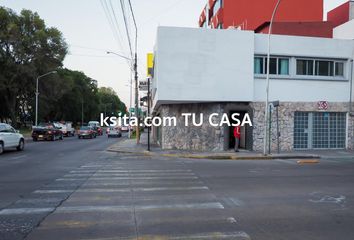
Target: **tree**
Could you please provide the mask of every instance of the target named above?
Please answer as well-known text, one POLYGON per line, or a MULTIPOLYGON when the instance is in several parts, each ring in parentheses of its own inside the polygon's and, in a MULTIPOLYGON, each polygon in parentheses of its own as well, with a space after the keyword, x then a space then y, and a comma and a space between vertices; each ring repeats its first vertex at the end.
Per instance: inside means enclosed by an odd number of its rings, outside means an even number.
POLYGON ((116 115, 120 112, 125 114, 126 108, 112 88, 102 88, 98 89, 96 80, 92 79, 81 72, 62 68, 62 64, 67 52, 67 46, 60 31, 55 28, 48 28, 38 14, 24 9, 18 16, 14 11, 0 6, 0 118, 1 122, 9 120, 15 125, 19 120, 22 124, 29 120, 34 120, 36 78, 41 75, 50 71, 56 70, 58 74, 51 74, 40 80, 39 89, 39 121, 66 121, 81 122, 82 106, 84 113, 84 121, 97 120, 100 112, 107 112, 111 115, 116 115))
POLYGON ((116 92, 111 88, 101 87, 98 92, 99 97, 100 101, 100 112, 105 114, 105 116, 118 116, 119 113, 123 114, 122 115, 126 114, 126 107, 124 103, 120 100, 116 92))
POLYGON ((60 31, 55 28, 48 28, 38 14, 34 13, 29 10, 22 10, 18 16, 14 11, 0 6, 0 86, 1 106, 1 118, 6 119, 10 118, 12 123, 15 124, 25 112, 29 113, 33 112, 33 107, 35 87, 35 80, 37 76, 62 66, 62 63, 67 52, 67 45, 64 40, 60 31))

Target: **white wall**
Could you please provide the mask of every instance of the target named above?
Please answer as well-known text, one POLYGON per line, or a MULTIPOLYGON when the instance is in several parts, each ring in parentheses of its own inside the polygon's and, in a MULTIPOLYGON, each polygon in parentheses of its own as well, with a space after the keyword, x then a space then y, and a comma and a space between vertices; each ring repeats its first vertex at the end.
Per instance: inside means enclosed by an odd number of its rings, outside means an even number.
MULTIPOLYGON (((154 105, 173 103, 212 102, 248 102, 265 101, 265 76, 259 78, 254 76, 254 55, 267 55, 267 35, 245 31, 229 30, 194 29, 188 28, 161 27, 158 30, 155 51, 155 73, 153 87, 157 89, 154 100, 154 105)), ((270 100, 277 100, 291 102, 315 102, 319 101, 340 102, 348 102, 350 93, 350 75, 351 66, 350 60, 354 58, 354 41, 350 40, 273 35, 271 39, 271 51, 272 55, 292 57, 291 76, 286 79, 272 79, 270 85, 270 100), (340 81, 331 81, 319 78, 313 79, 295 76, 296 68, 294 57, 302 57, 332 59, 340 59, 346 61, 345 78, 340 81)))
POLYGON ((334 27, 333 33, 333 37, 337 39, 349 39, 354 40, 354 19, 346 23, 335 28, 334 27))
POLYGON ((252 101, 253 97, 253 70, 254 36, 253 32, 243 31, 233 31, 167 27, 158 27, 157 42, 155 52, 156 56, 155 63, 157 67, 154 78, 156 82, 157 92, 155 99, 158 103, 187 102, 247 101, 252 101))

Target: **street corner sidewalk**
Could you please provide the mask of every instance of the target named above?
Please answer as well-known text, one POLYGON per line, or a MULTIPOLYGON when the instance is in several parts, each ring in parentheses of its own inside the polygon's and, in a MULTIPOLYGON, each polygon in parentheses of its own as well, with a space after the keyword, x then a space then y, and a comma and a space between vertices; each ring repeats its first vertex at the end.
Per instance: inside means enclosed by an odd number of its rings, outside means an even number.
POLYGON ((237 153, 232 151, 220 152, 197 151, 175 150, 163 150, 155 144, 150 146, 151 151, 147 150, 147 133, 142 133, 139 145, 137 144, 136 139, 127 139, 120 141, 113 145, 108 148, 107 151, 112 152, 123 153, 136 154, 148 156, 158 156, 176 158, 202 159, 221 160, 263 160, 286 159, 296 159, 309 160, 320 159, 322 155, 311 152, 292 152, 277 154, 273 154, 265 156, 262 153, 249 151, 241 151, 237 153))

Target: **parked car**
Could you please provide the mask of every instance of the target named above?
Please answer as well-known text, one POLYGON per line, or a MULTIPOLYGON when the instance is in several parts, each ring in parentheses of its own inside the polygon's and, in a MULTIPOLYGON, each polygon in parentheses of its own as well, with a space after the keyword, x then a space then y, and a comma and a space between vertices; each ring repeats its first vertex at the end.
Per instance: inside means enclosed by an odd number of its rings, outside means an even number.
POLYGON ((75 130, 72 126, 72 122, 62 122, 58 123, 54 123, 60 127, 62 132, 64 136, 70 137, 71 136, 75 136, 75 130))
POLYGON ((59 125, 52 123, 41 123, 37 126, 33 126, 32 129, 32 137, 33 141, 44 140, 52 141, 59 140, 63 140, 63 131, 62 133, 61 128, 59 125))
POLYGON ((121 128, 119 127, 109 127, 108 130, 109 128, 108 134, 107 132, 108 138, 113 137, 122 137, 121 128))
POLYGON ((11 126, 7 124, 3 123, 0 123, 0 156, 4 151, 5 149, 10 148, 15 148, 19 151, 25 150, 24 149, 25 143, 23 135, 21 134, 11 126))
POLYGON ((80 127, 80 128, 78 132, 78 137, 79 139, 84 138, 88 138, 93 139, 91 138, 96 138, 96 133, 92 127, 88 126, 84 126, 80 127))

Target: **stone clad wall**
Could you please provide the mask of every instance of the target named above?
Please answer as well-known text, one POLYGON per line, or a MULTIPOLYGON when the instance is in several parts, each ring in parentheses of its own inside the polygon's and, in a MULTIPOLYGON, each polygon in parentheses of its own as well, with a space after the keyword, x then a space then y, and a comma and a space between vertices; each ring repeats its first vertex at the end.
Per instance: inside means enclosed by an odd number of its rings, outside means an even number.
MULTIPOLYGON (((279 112, 280 143, 280 151, 292 151, 294 142, 294 118, 295 112, 299 111, 306 112, 319 112, 317 105, 317 102, 296 103, 288 102, 280 103, 279 112)), ((253 122, 254 126, 253 131, 253 149, 256 151, 263 151, 264 121, 264 108, 265 104, 258 102, 256 103, 252 103, 251 105, 254 111, 254 117, 253 122)), ((348 122, 348 148, 353 150, 354 146, 354 117, 349 117, 348 122)), ((275 109, 272 115, 272 120, 271 139, 272 143, 271 148, 273 152, 277 150, 276 123, 276 114, 275 109)), ((329 109, 325 112, 348 112, 349 107, 348 103, 329 103, 329 109)))
MULTIPOLYGON (((209 103, 205 103, 201 104, 180 104, 162 105, 160 108, 160 117, 170 117, 177 116, 177 127, 162 127, 162 139, 161 144, 163 149, 177 149, 190 150, 213 151, 222 151, 224 144, 224 129, 221 127, 214 127, 209 124, 209 116, 213 113, 219 113, 219 117, 223 113, 221 104, 209 103), (203 113, 204 116, 203 121, 203 125, 199 127, 190 125, 191 126, 185 127, 184 117, 182 117, 181 113, 194 113, 198 116, 197 123, 199 122, 199 114, 203 113)), ((217 122, 218 118, 214 118, 217 122)))
MULTIPOLYGON (((209 117, 211 113, 219 113, 219 119, 215 118, 216 121, 220 121, 222 114, 232 109, 240 109, 242 105, 234 103, 196 103, 194 104, 172 104, 159 106, 159 117, 177 117, 177 126, 165 127, 161 127, 161 147, 164 149, 175 149, 205 151, 222 151, 228 149, 227 145, 228 137, 228 127, 214 127, 209 124, 209 117), (191 124, 187 127, 184 126, 184 118, 180 115, 183 113, 195 113, 198 117, 201 112, 204 116, 203 126, 198 127, 191 124)), ((317 102, 298 103, 286 102, 280 103, 279 112, 280 146, 280 151, 292 151, 294 143, 294 116, 296 111, 309 112, 318 112, 317 102)), ((253 130, 251 134, 254 151, 263 151, 264 123, 264 108, 265 104, 260 102, 256 102, 249 105, 253 116, 253 130)), ((276 112, 274 110, 272 115, 271 146, 273 153, 277 150, 276 112)), ((354 149, 354 117, 348 116, 348 149, 354 149)), ((325 112, 348 112, 348 103, 330 103, 329 109, 325 112)))

